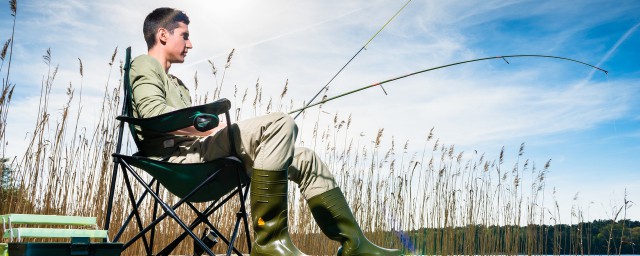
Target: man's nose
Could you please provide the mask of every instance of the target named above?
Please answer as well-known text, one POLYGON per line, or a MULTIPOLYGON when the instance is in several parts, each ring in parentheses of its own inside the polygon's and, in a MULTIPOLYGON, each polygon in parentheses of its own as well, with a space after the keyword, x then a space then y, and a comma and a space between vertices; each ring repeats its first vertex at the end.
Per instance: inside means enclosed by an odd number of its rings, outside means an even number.
POLYGON ((193 48, 193 46, 190 40, 187 40, 186 43, 186 48, 191 49, 193 48))

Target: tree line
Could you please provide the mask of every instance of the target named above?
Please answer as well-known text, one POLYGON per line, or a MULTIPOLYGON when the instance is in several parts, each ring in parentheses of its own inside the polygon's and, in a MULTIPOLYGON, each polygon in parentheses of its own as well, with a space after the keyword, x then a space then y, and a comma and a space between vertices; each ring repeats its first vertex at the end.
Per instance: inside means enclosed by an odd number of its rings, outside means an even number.
POLYGON ((635 221, 624 219, 619 221, 605 220, 598 220, 570 225, 563 224, 551 225, 501 226, 491 226, 473 225, 461 227, 441 228, 427 228, 406 232, 396 232, 400 242, 407 248, 415 253, 426 254, 438 254, 445 252, 461 255, 485 255, 489 254, 526 255, 603 255, 640 254, 640 221, 635 221))

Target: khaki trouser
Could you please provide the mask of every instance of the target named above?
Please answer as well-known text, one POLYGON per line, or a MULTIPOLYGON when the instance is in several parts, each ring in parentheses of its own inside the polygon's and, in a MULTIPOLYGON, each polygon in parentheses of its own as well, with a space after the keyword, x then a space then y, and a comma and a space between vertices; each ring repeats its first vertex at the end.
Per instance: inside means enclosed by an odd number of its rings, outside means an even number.
POLYGON ((332 174, 327 167, 312 150, 294 146, 297 133, 297 126, 291 117, 283 113, 273 113, 267 115, 241 121, 223 129, 213 135, 202 138, 192 142, 186 142, 180 145, 168 160, 169 162, 188 163, 206 162, 231 155, 228 134, 229 128, 233 131, 235 148, 239 158, 243 161, 248 175, 250 176, 253 169, 272 171, 279 171, 288 168, 288 179, 297 183, 303 196, 308 199, 337 187, 332 174))

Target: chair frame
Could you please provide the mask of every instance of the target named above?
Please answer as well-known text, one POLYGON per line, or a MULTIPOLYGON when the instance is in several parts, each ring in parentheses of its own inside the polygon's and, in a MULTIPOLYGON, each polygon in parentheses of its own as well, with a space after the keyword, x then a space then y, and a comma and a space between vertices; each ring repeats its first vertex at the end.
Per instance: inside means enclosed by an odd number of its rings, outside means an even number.
MULTIPOLYGON (((129 128, 140 150, 140 146, 135 133, 133 121, 147 120, 133 118, 129 116, 132 109, 132 100, 129 73, 131 58, 131 50, 129 46, 126 51, 126 60, 124 68, 123 88, 124 92, 122 115, 116 118, 120 121, 116 151, 112 156, 114 163, 109 192, 109 197, 104 229, 109 231, 118 172, 122 169, 122 174, 132 208, 130 212, 112 241, 117 242, 134 217, 139 233, 123 244, 123 251, 141 238, 147 255, 153 255, 155 232, 155 226, 167 217, 171 218, 185 231, 160 251, 157 255, 168 255, 188 236, 194 239, 194 246, 200 246, 208 255, 214 255, 212 251, 193 231, 198 225, 203 223, 207 226, 228 246, 227 255, 234 253, 241 255, 240 251, 234 246, 240 227, 240 222, 243 221, 247 242, 247 248, 251 253, 251 239, 249 230, 247 214, 245 206, 250 180, 247 176, 242 163, 236 156, 235 148, 231 146, 231 156, 215 160, 216 164, 222 167, 211 174, 185 196, 173 205, 169 205, 159 197, 160 182, 152 176, 147 182, 141 176, 133 167, 133 163, 142 161, 154 164, 171 165, 183 165, 150 159, 140 155, 129 156, 121 154, 123 134, 125 127, 125 122, 129 124, 129 128), (221 198, 211 201, 204 211, 199 211, 189 200, 201 190, 206 185, 214 180, 223 171, 236 171, 237 177, 234 189, 221 198), (240 207, 236 215, 235 227, 229 240, 207 219, 217 210, 237 195, 240 207), (153 221, 144 227, 138 208, 148 195, 152 196, 153 203, 153 221), (174 211, 185 204, 198 215, 188 226, 174 211), (135 200, 130 176, 144 187, 144 192, 135 200), (158 205, 165 212, 158 217, 158 205), (145 235, 150 231, 149 240, 145 235)), ((224 105, 215 113, 206 113, 217 115, 224 112, 228 126, 231 125, 229 112, 230 104, 226 98, 208 105, 220 104, 224 105)), ((234 145, 231 128, 229 130, 230 145, 234 145)), ((190 165, 206 164, 205 162, 190 165)))

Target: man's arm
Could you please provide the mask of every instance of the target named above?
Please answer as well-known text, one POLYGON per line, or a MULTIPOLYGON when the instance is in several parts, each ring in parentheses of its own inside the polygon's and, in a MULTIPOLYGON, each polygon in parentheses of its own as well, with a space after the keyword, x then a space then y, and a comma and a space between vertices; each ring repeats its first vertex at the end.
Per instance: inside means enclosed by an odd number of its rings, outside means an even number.
MULTIPOLYGON (((137 112, 139 118, 147 118, 177 110, 177 109, 167 104, 166 93, 166 86, 163 80, 163 71, 158 63, 152 58, 137 58, 131 63, 130 75, 133 94, 133 99, 137 112)), ((192 126, 174 131, 169 133, 176 135, 197 136, 207 136, 211 135, 227 126, 221 122, 217 127, 211 130, 203 132, 198 131, 192 126)))
POLYGON ((166 104, 166 90, 162 75, 160 72, 164 72, 156 61, 150 58, 136 58, 131 65, 130 74, 133 97, 133 103, 139 118, 148 118, 176 110, 176 109, 166 104))

